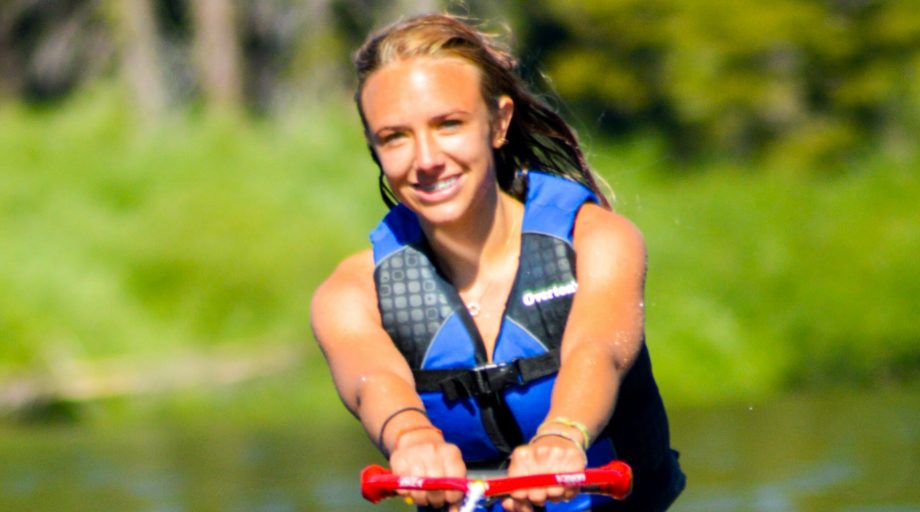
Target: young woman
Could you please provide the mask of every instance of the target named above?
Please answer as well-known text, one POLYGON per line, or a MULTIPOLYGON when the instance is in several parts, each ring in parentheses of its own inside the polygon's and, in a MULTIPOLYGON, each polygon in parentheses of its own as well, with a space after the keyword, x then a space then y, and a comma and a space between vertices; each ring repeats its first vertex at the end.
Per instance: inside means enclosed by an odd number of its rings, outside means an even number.
MULTIPOLYGON (((355 56, 359 84, 355 97, 372 155, 381 170, 379 187, 391 211, 371 234, 372 248, 345 259, 315 293, 311 320, 342 400, 386 455, 396 475, 464 477, 468 469, 504 467, 512 475, 581 470, 619 458, 634 467, 634 493, 624 503, 554 487, 518 492, 491 508, 519 511, 632 510, 665 510, 681 491, 685 481, 669 443, 667 418, 654 380, 644 340, 643 294, 646 258, 642 236, 628 220, 610 210, 568 124, 528 90, 515 72, 515 60, 492 40, 463 21, 448 15, 429 15, 403 21, 371 36, 355 56)), ((406 493, 420 507, 456 509, 462 497, 456 492, 418 492, 406 493)))

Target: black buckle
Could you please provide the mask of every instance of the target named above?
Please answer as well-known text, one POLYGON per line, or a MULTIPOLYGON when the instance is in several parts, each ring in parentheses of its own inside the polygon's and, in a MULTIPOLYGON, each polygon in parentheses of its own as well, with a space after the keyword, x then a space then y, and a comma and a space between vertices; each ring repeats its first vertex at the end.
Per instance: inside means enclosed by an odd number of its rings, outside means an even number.
POLYGON ((518 363, 519 358, 511 362, 499 364, 489 364, 472 369, 460 375, 440 381, 439 386, 447 400, 454 400, 469 396, 477 397, 495 394, 510 386, 523 385, 523 380, 520 367, 518 363))

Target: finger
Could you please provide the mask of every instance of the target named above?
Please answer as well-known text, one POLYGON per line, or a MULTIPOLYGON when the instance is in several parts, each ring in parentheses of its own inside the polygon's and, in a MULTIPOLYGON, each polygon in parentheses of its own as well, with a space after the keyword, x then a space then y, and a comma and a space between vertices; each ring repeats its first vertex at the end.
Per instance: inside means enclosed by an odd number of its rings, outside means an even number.
POLYGON ((569 501, 575 498, 575 497, 578 493, 578 490, 573 488, 566 488, 560 500, 561 501, 569 501))
POLYGON ((502 505, 503 509, 507 512, 532 512, 532 508, 529 503, 525 500, 516 500, 510 497, 502 500, 502 505))
POLYGON ((508 512, 533 512, 533 507, 531 503, 526 499, 520 500, 516 500, 510 497, 503 499, 502 504, 503 509, 508 512))
POLYGON ((546 488, 540 487, 528 490, 527 501, 537 506, 542 506, 546 503, 547 495, 546 488))
MULTIPOLYGON (((403 457, 391 457, 390 464, 391 470, 394 475, 406 475, 410 473, 410 467, 403 457)), ((402 498, 408 503, 412 504, 414 501, 412 494, 409 490, 401 489, 397 489, 396 494, 402 498)))
POLYGON ((459 491, 446 491, 444 495, 445 502, 452 504, 456 504, 461 502, 463 498, 464 494, 459 491))
POLYGON ((427 492, 423 491, 414 490, 409 492, 409 499, 414 504, 418 506, 423 507, 428 505, 427 492))
POLYGON ((545 488, 546 500, 554 502, 557 502, 563 499, 566 492, 566 488, 559 486, 554 486, 545 488))
POLYGON ((443 491, 429 491, 428 496, 428 504, 432 507, 438 509, 444 506, 445 502, 445 497, 443 491))
MULTIPOLYGON (((443 466, 440 461, 430 459, 426 461, 425 468, 423 475, 429 478, 438 478, 444 476, 444 471, 443 466)), ((445 491, 427 491, 427 504, 434 508, 441 508, 445 503, 445 491)))
POLYGON ((390 462, 390 466, 391 470, 394 475, 407 475, 410 469, 409 465, 403 457, 391 457, 390 462))
MULTIPOLYGON (((452 444, 445 444, 439 451, 439 457, 443 462, 444 476, 466 478, 466 467, 463 461, 461 452, 457 446, 452 444)), ((459 491, 447 491, 444 495, 445 501, 450 504, 459 504, 463 498, 463 493, 459 491)))
MULTIPOLYGON (((429 495, 428 491, 414 490, 410 492, 410 497, 416 505, 423 506, 429 505, 429 495)), ((416 460, 411 465, 411 471, 407 474, 414 476, 426 476, 425 466, 423 462, 416 460)))
POLYGON ((528 445, 524 445, 518 447, 514 450, 510 459, 508 470, 510 476, 513 472, 516 476, 524 473, 529 466, 534 462, 534 454, 533 447, 528 445))
POLYGON ((517 507, 515 512, 533 512, 534 509, 530 502, 526 501, 518 502, 516 503, 517 507))
MULTIPOLYGON (((520 476, 528 474, 533 463, 533 454, 530 446, 520 446, 513 451, 507 473, 509 477, 520 476)), ((510 510, 519 510, 519 503, 525 502, 528 497, 528 491, 525 489, 513 490, 511 494, 512 502, 510 510)))

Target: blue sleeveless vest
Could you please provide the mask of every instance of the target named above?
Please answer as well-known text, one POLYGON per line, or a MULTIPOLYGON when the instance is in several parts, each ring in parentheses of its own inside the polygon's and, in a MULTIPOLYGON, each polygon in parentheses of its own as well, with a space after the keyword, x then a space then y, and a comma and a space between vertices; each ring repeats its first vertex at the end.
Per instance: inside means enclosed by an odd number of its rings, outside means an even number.
MULTIPOLYGON (((558 352, 577 285, 572 237, 576 213, 585 202, 598 200, 589 189, 572 181, 532 171, 528 173, 528 189, 522 228, 519 266, 505 309, 491 362, 487 361, 484 344, 467 310, 454 287, 437 268, 415 214, 401 204, 393 208, 371 234, 375 263, 374 275, 382 324, 415 373, 416 385, 432 423, 442 430, 447 441, 458 445, 469 468, 493 468, 502 466, 513 448, 531 438, 547 414, 558 365, 558 352)), ((630 411, 621 411, 623 388, 615 413, 636 431, 624 436, 610 430, 613 421, 588 450, 589 467, 602 465, 614 458, 617 436, 628 445, 616 447, 629 453, 639 449, 636 462, 644 466, 663 458, 668 446, 666 417, 652 375, 645 346, 638 361, 623 382, 624 389, 635 388, 630 382, 641 381, 641 403, 626 401, 630 411), (665 451, 661 450, 662 420, 665 451), (652 426, 655 436, 642 432, 652 426), (637 368, 642 376, 630 378, 637 368)), ((601 496, 579 495, 572 502, 547 505, 547 511, 600 510, 623 505, 601 496)))

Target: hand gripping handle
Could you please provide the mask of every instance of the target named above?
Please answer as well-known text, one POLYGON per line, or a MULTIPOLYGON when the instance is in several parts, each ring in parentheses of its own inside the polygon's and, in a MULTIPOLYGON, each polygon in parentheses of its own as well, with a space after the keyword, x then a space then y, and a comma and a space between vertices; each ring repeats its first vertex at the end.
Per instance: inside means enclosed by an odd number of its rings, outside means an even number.
POLYGON ((621 461, 613 461, 604 466, 577 472, 543 474, 514 477, 504 477, 486 481, 490 485, 485 495, 492 496, 509 494, 516 490, 536 487, 557 486, 580 488, 582 492, 607 495, 619 500, 625 499, 630 493, 632 489, 632 471, 629 465, 621 461))
MULTIPOLYGON (((485 497, 504 495, 520 489, 560 485, 566 487, 580 488, 584 492, 607 495, 619 500, 625 499, 631 493, 633 481, 631 468, 623 461, 613 461, 604 466, 577 472, 552 473, 512 477, 503 477, 488 479, 482 482, 486 485, 485 497)), ((361 489, 363 497, 374 504, 384 499, 396 495, 396 490, 455 490, 466 492, 474 481, 466 478, 445 477, 433 478, 397 476, 379 465, 369 465, 361 471, 361 489)))
POLYGON ((464 478, 448 477, 428 478, 424 477, 402 476, 393 475, 390 470, 378 465, 369 465, 362 470, 360 475, 362 496, 367 500, 373 503, 377 503, 383 499, 397 495, 396 490, 457 490, 465 493, 471 481, 464 478))

